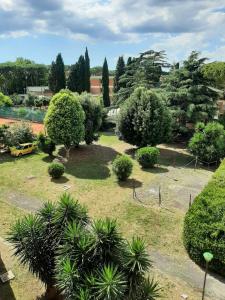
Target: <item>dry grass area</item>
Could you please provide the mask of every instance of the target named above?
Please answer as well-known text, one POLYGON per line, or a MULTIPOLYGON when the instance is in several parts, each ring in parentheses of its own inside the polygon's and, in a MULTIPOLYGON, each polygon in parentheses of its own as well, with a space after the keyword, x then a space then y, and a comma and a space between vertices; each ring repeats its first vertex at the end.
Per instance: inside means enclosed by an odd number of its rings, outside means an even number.
MULTIPOLYGON (((83 145, 77 149, 71 150, 71 157, 66 166, 66 172, 60 180, 54 182, 48 177, 47 168, 52 159, 42 153, 31 155, 16 159, 6 155, 0 157, 0 184, 1 188, 0 203, 0 226, 1 230, 0 236, 5 236, 11 223, 19 216, 26 212, 17 207, 25 208, 27 201, 31 201, 28 208, 32 208, 32 200, 35 204, 47 200, 56 201, 62 193, 66 191, 70 193, 88 208, 91 217, 96 218, 109 216, 117 219, 123 234, 128 238, 134 235, 142 236, 146 241, 150 252, 154 250, 175 257, 182 262, 187 259, 182 242, 182 232, 183 218, 186 210, 185 206, 179 207, 175 204, 174 193, 170 194, 170 187, 166 191, 167 202, 164 208, 158 208, 158 202, 153 199, 149 193, 149 188, 153 183, 157 184, 163 180, 163 184, 169 186, 180 183, 169 179, 171 165, 175 164, 174 168, 179 167, 179 176, 183 176, 192 169, 182 168, 191 158, 181 149, 173 149, 161 150, 160 167, 146 171, 142 170, 135 160, 132 178, 120 185, 111 171, 111 163, 117 154, 125 152, 133 157, 134 149, 129 145, 120 141, 112 133, 102 134, 98 143, 90 146, 83 145), (134 182, 138 195, 142 195, 146 192, 143 203, 133 199, 133 186, 134 182)), ((152 271, 164 287, 164 294, 166 299, 179 300, 182 293, 188 294, 190 299, 198 299, 200 294, 184 282, 166 275, 157 270, 152 271)), ((26 273, 22 279, 19 274, 25 270, 16 266, 14 270, 16 278, 11 285, 16 298, 5 298, 0 295, 0 300, 30 300, 39 295, 38 289, 33 289, 31 294, 25 292, 30 290, 30 286, 33 282, 32 276, 26 273), (22 290, 26 293, 21 299, 22 290)), ((203 169, 196 176, 202 178, 202 184, 206 183, 212 172, 203 169)), ((58 154, 63 154, 63 149, 58 149, 58 154)))

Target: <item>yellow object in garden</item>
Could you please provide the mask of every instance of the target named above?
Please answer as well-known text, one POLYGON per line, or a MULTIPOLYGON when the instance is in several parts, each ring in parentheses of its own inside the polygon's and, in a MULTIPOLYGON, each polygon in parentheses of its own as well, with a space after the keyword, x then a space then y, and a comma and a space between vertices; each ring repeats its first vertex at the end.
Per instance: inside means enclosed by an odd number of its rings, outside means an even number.
POLYGON ((21 144, 17 146, 13 147, 10 147, 10 149, 11 155, 16 156, 20 156, 31 153, 36 149, 36 146, 32 143, 24 143, 26 144, 21 144))

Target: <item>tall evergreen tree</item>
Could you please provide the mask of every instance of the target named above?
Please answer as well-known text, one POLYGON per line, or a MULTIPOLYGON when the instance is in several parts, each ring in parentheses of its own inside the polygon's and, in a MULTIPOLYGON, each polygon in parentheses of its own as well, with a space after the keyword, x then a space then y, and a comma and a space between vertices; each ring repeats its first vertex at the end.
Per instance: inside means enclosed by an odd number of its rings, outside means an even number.
POLYGON ((86 46, 85 57, 85 89, 89 94, 90 90, 90 75, 91 77, 90 68, 90 61, 87 47, 86 46))
POLYGON ((114 93, 117 93, 120 89, 120 88, 124 86, 119 80, 121 76, 125 73, 125 63, 123 57, 124 56, 120 56, 118 59, 115 73, 114 82, 114 93))
POLYGON ((127 65, 129 65, 132 61, 132 57, 128 57, 127 61, 127 65))
POLYGON ((60 91, 60 90, 65 88, 66 84, 65 74, 65 70, 64 63, 62 58, 61 53, 59 53, 56 58, 56 61, 52 63, 49 76, 49 86, 51 90, 55 93, 60 91))
POLYGON ((210 121, 214 118, 217 106, 216 107, 217 94, 210 86, 211 81, 204 77, 203 71, 202 71, 206 58, 199 58, 199 53, 194 51, 193 51, 186 61, 184 61, 183 66, 178 69, 174 67, 171 71, 170 74, 165 77, 163 81, 162 87, 165 87, 166 92, 174 117, 175 122, 174 125, 174 132, 180 134, 185 135, 193 132, 194 126, 197 122, 203 122, 205 123, 210 121))
POLYGON ((105 58, 103 66, 102 75, 102 86, 103 102, 105 107, 109 107, 110 105, 109 87, 109 75, 108 64, 106 58, 105 58))
POLYGON ((78 76, 79 74, 78 87, 77 92, 80 93, 84 92, 86 89, 86 83, 85 78, 86 78, 85 76, 86 72, 85 59, 83 55, 82 54, 79 58, 78 63, 78 76))
POLYGON ((70 70, 67 82, 67 85, 68 89, 74 92, 78 92, 79 73, 79 66, 77 62, 76 64, 72 65, 70 70))

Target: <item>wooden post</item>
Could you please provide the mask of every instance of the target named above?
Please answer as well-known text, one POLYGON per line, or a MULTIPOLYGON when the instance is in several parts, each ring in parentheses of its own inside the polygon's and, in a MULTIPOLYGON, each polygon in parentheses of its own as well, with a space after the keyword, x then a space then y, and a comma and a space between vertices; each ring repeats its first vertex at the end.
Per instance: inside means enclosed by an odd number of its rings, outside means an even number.
POLYGON ((196 155, 195 166, 195 171, 197 167, 198 158, 196 155))
POLYGON ((161 193, 161 186, 159 186, 159 207, 161 207, 162 200, 161 193))
POLYGON ((189 206, 189 210, 192 204, 192 195, 190 193, 189 206))
POLYGON ((137 198, 136 197, 135 184, 134 178, 133 180, 133 199, 137 198))

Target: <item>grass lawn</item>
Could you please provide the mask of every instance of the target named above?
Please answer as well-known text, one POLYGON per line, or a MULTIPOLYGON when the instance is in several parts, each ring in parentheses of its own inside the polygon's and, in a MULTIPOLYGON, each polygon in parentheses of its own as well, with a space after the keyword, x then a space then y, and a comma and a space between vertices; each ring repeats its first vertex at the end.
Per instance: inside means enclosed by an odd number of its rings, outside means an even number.
MULTIPOLYGON (((180 167, 192 159, 181 150, 171 149, 161 149, 160 167, 147 171, 142 170, 135 160, 132 178, 120 185, 111 171, 111 161, 120 153, 126 153, 133 157, 134 149, 129 145, 121 141, 111 133, 103 133, 98 142, 91 146, 82 145, 77 149, 72 150, 70 160, 66 165, 66 171, 63 177, 57 181, 51 180, 47 172, 47 168, 52 159, 42 153, 38 153, 20 158, 13 158, 7 155, 0 156, 0 185, 1 189, 0 202, 0 236, 4 237, 7 233, 11 223, 20 215, 25 214, 26 207, 30 209, 34 204, 34 209, 42 201, 50 200, 55 202, 65 190, 70 193, 88 208, 90 216, 94 218, 103 217, 109 217, 116 218, 125 237, 130 238, 134 235, 142 236, 146 241, 149 251, 159 251, 164 254, 168 254, 181 261, 187 259, 182 242, 182 230, 183 218, 186 210, 175 205, 174 198, 170 192, 166 192, 167 203, 164 209, 159 208, 156 201, 148 201, 149 186, 153 183, 158 183, 163 178, 164 184, 172 185, 177 184, 165 176, 169 171, 168 166, 175 164, 180 167), (133 199, 133 181, 138 191, 147 192, 143 203, 133 199)), ((194 291, 183 283, 176 282, 168 276, 160 274, 157 270, 153 272, 165 288, 166 299, 179 299, 184 290, 194 299, 199 296, 198 292, 194 291)), ((37 299, 32 295, 28 294, 20 298, 21 286, 14 284, 20 280, 18 265, 15 269, 16 277, 12 286, 16 299, 26 300, 37 299)), ((24 278, 23 289, 26 293, 34 279, 28 272, 24 278)), ((179 168, 179 176, 185 176, 185 172, 192 172, 193 170, 179 168)), ((0 284, 0 300, 12 300, 15 298, 1 298, 2 288, 0 284)), ((200 170, 204 176, 210 176, 211 172, 204 170, 200 170)), ((63 155, 63 149, 59 148, 58 153, 63 155)))

